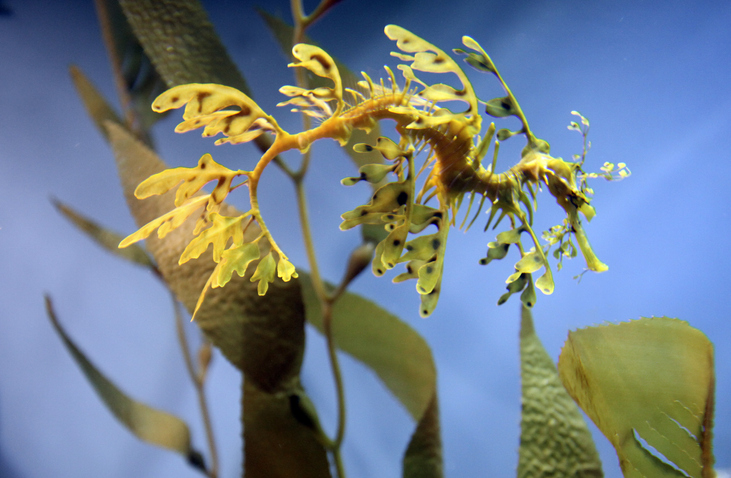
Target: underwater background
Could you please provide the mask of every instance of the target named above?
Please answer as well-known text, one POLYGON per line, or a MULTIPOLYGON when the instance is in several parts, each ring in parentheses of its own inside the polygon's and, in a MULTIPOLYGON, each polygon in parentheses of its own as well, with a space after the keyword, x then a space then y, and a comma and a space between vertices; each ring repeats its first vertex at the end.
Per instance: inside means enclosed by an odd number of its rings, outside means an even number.
MULTIPOLYGON (((571 328, 648 316, 678 317, 703 331, 715 344, 717 381, 714 444, 718 469, 731 469, 731 330, 728 325, 730 216, 731 138, 731 4, 725 2, 651 1, 587 2, 436 1, 398 2, 345 0, 309 31, 310 37, 352 69, 379 78, 395 46, 382 32, 387 23, 399 24, 447 51, 460 46, 464 34, 482 43, 520 103, 535 134, 551 143, 553 155, 568 158, 581 152, 581 136, 566 129, 575 109, 591 120, 591 148, 585 169, 597 171, 604 162, 626 162, 633 176, 621 182, 594 181, 596 218, 585 227, 593 248, 610 271, 572 279, 585 267, 580 258, 563 263, 553 296, 540 296, 533 312, 538 335, 555 359, 571 328)), ((68 75, 69 64, 79 65, 109 100, 117 98, 92 1, 4 0, 0 17, 0 349, 0 477, 89 476, 128 477, 200 476, 178 456, 143 444, 122 428, 100 402, 52 330, 43 307, 43 293, 51 293, 59 318, 80 346, 111 379, 136 398, 188 419, 196 446, 204 446, 195 394, 185 373, 175 334, 169 297, 157 278, 100 250, 55 211, 48 198, 55 197, 125 235, 136 229, 123 199, 111 152, 86 114, 68 75)), ((519 302, 516 298, 496 307, 513 262, 478 264, 495 232, 482 233, 478 222, 466 235, 455 229, 450 236, 439 307, 429 319, 419 319, 414 287, 364 273, 351 287, 409 322, 431 345, 437 364, 446 476, 513 476, 517 462, 520 410, 518 351, 519 302)), ((349 417, 343 457, 350 477, 397 477, 412 425, 407 414, 366 367, 343 358, 349 417)), ((290 19, 288 1, 205 1, 215 28, 249 83, 257 102, 289 131, 300 131, 300 117, 274 105, 283 99, 277 89, 294 81, 286 59, 253 7, 290 19)), ((334 143, 313 146, 314 167, 308 181, 316 244, 325 278, 340 278, 344 259, 361 238, 356 231, 339 232, 340 214, 364 202, 368 187, 345 188, 338 182, 356 171, 334 143)), ((216 354, 207 383, 224 477, 240 475, 239 374, 216 354)), ((154 127, 158 152, 170 164, 192 166, 206 151, 231 168, 248 168, 258 157, 251 146, 215 146, 197 134, 174 135, 175 113, 154 127)), ((291 185, 272 167, 263 177, 259 198, 271 229, 297 266, 305 264, 291 185)), ((334 426, 335 402, 323 339, 310 331, 302 379, 328 431, 334 426)), ((560 223, 562 213, 545 191, 539 203, 536 231, 560 223)), ((621 477, 613 448, 592 426, 607 478, 621 477)), ((467 71, 481 98, 495 97, 500 88, 491 76, 467 71)), ((499 171, 516 161, 519 150, 501 147, 499 171)), ((245 209, 246 196, 233 194, 230 201, 245 209)))

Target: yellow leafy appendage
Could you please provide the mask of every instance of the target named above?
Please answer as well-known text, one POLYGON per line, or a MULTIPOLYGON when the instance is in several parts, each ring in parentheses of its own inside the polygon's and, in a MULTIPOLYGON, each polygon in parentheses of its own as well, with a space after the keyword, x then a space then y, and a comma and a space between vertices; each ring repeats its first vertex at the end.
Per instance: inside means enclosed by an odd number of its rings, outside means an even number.
MULTIPOLYGON (((481 264, 505 257, 513 244, 521 256, 498 304, 520 291, 522 302, 530 308, 535 302, 535 287, 549 295, 554 287, 547 252, 555 245, 554 258, 575 257, 574 236, 589 269, 598 272, 608 269, 594 254, 583 231, 579 211, 589 220, 594 216, 585 179, 598 176, 581 170, 587 150, 588 121, 584 117, 568 126, 584 135, 584 152, 574 164, 549 155, 550 145, 532 134, 522 110, 483 48, 467 35, 461 40, 469 51, 457 50, 473 68, 495 75, 507 96, 482 102, 461 67, 446 52, 399 26, 387 25, 384 32, 402 50, 391 54, 408 64, 399 64, 405 83, 400 88, 392 70, 386 66, 388 81, 373 82, 364 72, 358 89, 344 88, 335 61, 322 49, 305 43, 293 46, 294 67, 301 67, 332 82, 332 87, 306 88, 286 85, 279 90, 290 98, 280 104, 321 120, 317 126, 297 134, 287 133, 248 96, 233 88, 212 84, 191 84, 174 87, 158 97, 151 106, 158 113, 186 106, 177 133, 204 127, 203 136, 223 135, 215 144, 247 142, 266 132, 274 135, 274 141, 251 171, 229 170, 204 154, 196 168, 176 168, 159 173, 140 184, 135 193, 138 199, 167 192, 182 182, 176 193, 175 210, 143 227, 120 243, 121 247, 149 236, 157 227, 161 236, 181 223, 205 203, 206 207, 194 230, 195 237, 182 254, 180 263, 198 257, 213 244, 213 259, 218 263, 198 301, 200 307, 208 287, 223 287, 235 272, 243 277, 250 263, 260 260, 251 278, 262 296, 276 276, 287 282, 298 274, 268 230, 259 209, 257 190, 262 171, 280 153, 294 149, 306 152, 314 141, 328 137, 346 145, 354 128, 369 131, 379 120, 394 120, 400 141, 380 137, 375 145, 357 144, 353 149, 360 152, 379 151, 387 163, 361 166, 359 176, 343 179, 345 186, 364 180, 376 184, 393 175, 396 179, 381 186, 368 203, 343 214, 342 230, 365 224, 383 224, 388 234, 376 247, 372 270, 377 276, 404 262, 407 271, 395 277, 394 282, 414 279, 421 298, 421 316, 431 315, 439 298, 449 226, 456 225, 456 216, 465 195, 470 195, 468 214, 476 196, 480 196, 479 213, 485 201, 490 200, 488 227, 497 216, 494 228, 507 216, 512 228, 497 235, 481 264), (548 244, 541 244, 532 228, 537 190, 544 184, 567 214, 565 222, 542 235, 548 244), (527 139, 519 161, 505 173, 494 173, 500 143, 519 134, 527 139), (237 218, 219 215, 220 206, 230 191, 243 185, 248 187, 251 209, 237 218), (480 103, 488 115, 497 118, 515 116, 523 125, 518 131, 497 130, 492 122, 481 139, 480 103), (462 87, 424 83, 413 71, 456 75, 462 87), (261 227, 261 234, 251 242, 244 242, 244 230, 254 220, 261 227), (194 196, 209 181, 218 181, 212 193, 206 196, 194 196), (423 151, 427 151, 425 163, 418 169, 414 160, 423 151), (522 246, 522 233, 530 235, 532 248, 522 246), (482 164, 492 146, 492 167, 482 164), (419 236, 429 225, 436 225, 437 232, 419 236), (464 111, 453 111, 454 105, 466 104, 464 111), (531 274, 545 270, 534 283, 531 274), (426 205, 436 197, 436 207, 426 205), (426 177, 416 185, 422 171, 426 177)), ((612 165, 604 165, 602 177, 613 180, 612 165)), ((619 164, 619 178, 629 175, 624 165, 619 164)))

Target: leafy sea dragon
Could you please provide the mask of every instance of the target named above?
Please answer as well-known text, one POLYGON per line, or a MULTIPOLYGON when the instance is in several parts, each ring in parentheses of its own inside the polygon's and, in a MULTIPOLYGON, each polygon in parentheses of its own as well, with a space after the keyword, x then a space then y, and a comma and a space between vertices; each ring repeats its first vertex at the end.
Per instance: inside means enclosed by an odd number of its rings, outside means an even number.
MULTIPOLYGON (((293 135, 283 129, 248 96, 234 88, 216 84, 192 84, 176 86, 160 95, 151 106, 157 113, 186 106, 176 132, 185 132, 204 127, 203 137, 224 134, 215 144, 247 142, 266 132, 275 138, 252 170, 231 170, 215 162, 209 153, 202 156, 196 167, 168 169, 141 182, 134 194, 141 199, 177 188, 174 210, 154 220, 122 241, 120 248, 147 237, 156 229, 160 238, 195 214, 200 214, 192 240, 180 257, 179 264, 200 256, 212 244, 216 266, 198 300, 197 312, 209 287, 224 287, 234 272, 243 277, 250 263, 260 260, 250 280, 258 283, 258 293, 263 296, 276 275, 286 282, 298 274, 269 231, 260 210, 257 193, 260 177, 276 155, 295 148, 305 153, 313 142, 327 137, 345 145, 354 129, 369 131, 381 120, 395 121, 399 142, 380 136, 375 144, 355 144, 355 152, 379 151, 387 162, 362 166, 358 176, 342 180, 347 186, 363 180, 379 184, 388 177, 396 178, 377 189, 368 203, 343 214, 342 231, 363 224, 383 224, 388 235, 377 244, 371 268, 378 277, 401 262, 406 264, 406 272, 394 277, 394 283, 414 278, 421 301, 420 313, 424 318, 434 311, 439 296, 449 225, 456 225, 456 216, 466 194, 470 194, 470 208, 476 196, 481 197, 478 215, 487 198, 491 204, 486 229, 497 215, 496 227, 507 215, 512 228, 497 235, 481 264, 505 257, 512 244, 521 254, 499 304, 521 290, 521 301, 530 308, 536 301, 535 286, 545 294, 552 294, 554 286, 547 252, 556 243, 555 258, 577 255, 570 236, 574 236, 590 270, 600 272, 608 268, 594 254, 583 230, 579 213, 589 220, 594 216, 585 179, 591 176, 582 171, 583 160, 574 163, 550 156, 549 144, 532 133, 520 107, 484 49, 468 35, 461 38, 467 50, 455 49, 473 68, 496 75, 507 95, 484 102, 479 100, 466 74, 452 58, 437 47, 399 26, 387 25, 384 32, 403 51, 391 54, 406 63, 398 65, 406 82, 400 88, 392 70, 385 66, 389 81, 374 82, 365 72, 357 90, 344 87, 335 62, 325 51, 313 45, 297 44, 291 50, 296 61, 288 66, 304 68, 332 82, 332 87, 304 88, 284 85, 279 91, 291 99, 280 103, 322 120, 316 127, 293 135), (536 191, 544 184, 567 214, 564 223, 543 234, 548 243, 542 246, 532 228, 536 191), (516 135, 526 138, 519 162, 503 173, 494 173, 500 143, 516 135), (248 187, 251 209, 237 218, 220 215, 220 207, 230 191, 244 185, 248 187), (496 129, 492 122, 481 139, 480 102, 488 115, 495 117, 516 116, 522 124, 521 130, 496 129), (441 83, 430 85, 420 80, 413 71, 456 75, 461 85, 460 89, 441 83), (253 241, 244 242, 244 231, 255 220, 262 231, 253 241), (414 158, 426 149, 426 160, 417 172, 414 158), (492 165, 486 168, 483 161, 494 140, 492 165), (454 112, 443 104, 466 103, 465 111, 454 112), (197 194, 210 181, 218 181, 210 194, 197 194), (528 234, 533 245, 528 251, 522 244, 522 233, 528 234), (544 273, 534 282, 531 274, 545 268, 544 273), (420 234, 432 224, 437 232, 420 234), (418 188, 417 180, 423 172, 426 177, 418 188), (435 197, 439 205, 426 205, 435 197)), ((589 123, 581 116, 581 126, 574 122, 569 128, 583 132, 585 141, 589 123)), ((610 179, 612 164, 602 175, 610 179)), ((620 175, 628 174, 620 162, 620 175)))

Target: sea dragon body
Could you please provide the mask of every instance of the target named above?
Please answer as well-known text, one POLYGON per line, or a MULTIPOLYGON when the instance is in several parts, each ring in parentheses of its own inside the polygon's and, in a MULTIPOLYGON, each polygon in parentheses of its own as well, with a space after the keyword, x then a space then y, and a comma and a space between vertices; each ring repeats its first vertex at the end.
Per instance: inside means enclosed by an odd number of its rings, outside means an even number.
POLYGON ((287 85, 279 90, 291 98, 279 105, 292 105, 295 110, 323 120, 317 126, 294 135, 285 131, 248 96, 234 88, 212 84, 179 85, 165 92, 153 102, 153 110, 161 112, 186 106, 177 133, 204 127, 203 136, 225 135, 215 144, 248 142, 265 132, 274 134, 274 140, 251 171, 230 171, 205 154, 196 168, 178 168, 160 173, 143 182, 134 193, 140 198, 165 192, 183 182, 176 193, 176 210, 152 222, 124 240, 122 246, 144 238, 160 226, 160 235, 207 205, 196 228, 196 237, 181 258, 181 263, 198 256, 212 243, 218 264, 199 300, 199 307, 208 288, 226 285, 234 271, 243 276, 250 262, 261 259, 251 279, 259 282, 259 293, 263 295, 276 274, 286 281, 298 274, 270 233, 259 210, 257 190, 261 175, 270 162, 282 152, 297 149, 305 153, 314 142, 329 137, 344 146, 355 129, 370 131, 379 121, 394 120, 400 139, 398 143, 381 136, 375 145, 357 144, 355 151, 379 151, 388 163, 361 166, 359 176, 342 180, 348 186, 363 180, 378 184, 391 172, 397 179, 379 187, 368 203, 343 214, 342 230, 365 224, 383 224, 388 235, 377 244, 372 269, 377 276, 405 261, 408 269, 393 281, 415 278, 421 298, 420 315, 427 316, 434 310, 439 295, 447 235, 465 195, 478 196, 491 202, 489 225, 499 211, 496 225, 507 215, 513 228, 498 235, 482 264, 505 257, 511 244, 516 244, 521 257, 507 281, 508 291, 498 302, 503 303, 511 294, 522 291, 521 299, 528 307, 536 303, 531 273, 546 268, 535 284, 546 295, 553 292, 553 281, 546 251, 531 228, 536 190, 543 184, 567 213, 567 220, 548 234, 549 244, 559 243, 562 255, 576 255, 569 238, 574 235, 591 271, 604 271, 608 267, 596 258, 583 231, 578 211, 590 219, 595 214, 589 203, 581 165, 550 156, 548 143, 534 136, 519 105, 483 48, 470 37, 463 37, 463 44, 472 51, 455 50, 473 67, 496 75, 508 95, 485 102, 478 100, 471 82, 457 63, 442 50, 401 27, 389 24, 384 30, 403 53, 391 53, 406 63, 398 66, 406 82, 400 89, 392 70, 386 67, 390 82, 376 84, 364 73, 360 91, 344 87, 334 60, 319 47, 300 43, 292 48, 297 62, 288 66, 305 68, 318 76, 331 80, 334 86, 309 89, 287 85), (520 131, 498 130, 491 168, 482 164, 495 136, 494 122, 481 140, 480 102, 493 117, 515 116, 523 123, 520 131), (500 142, 521 133, 528 140, 518 163, 503 173, 493 173, 500 142), (217 213, 228 192, 243 184, 248 185, 251 209, 240 217, 226 218, 217 213), (432 73, 454 73, 460 81, 461 89, 442 84, 428 85, 415 76, 414 70, 432 73), (421 171, 430 170, 417 194, 414 158, 423 149, 430 151, 421 171), (244 242, 241 231, 253 220, 261 226, 261 235, 251 242, 244 242), (194 196, 205 183, 219 181, 210 196, 194 196), (527 252, 520 241, 523 232, 530 234, 534 248, 527 252), (433 224, 438 232, 409 240, 409 234, 418 234, 433 224), (443 104, 466 103, 466 110, 455 113, 443 104), (263 257, 258 243, 264 238, 270 249, 263 257), (244 183, 231 187, 232 180, 244 176, 244 183), (425 205, 435 196, 439 207, 425 205))

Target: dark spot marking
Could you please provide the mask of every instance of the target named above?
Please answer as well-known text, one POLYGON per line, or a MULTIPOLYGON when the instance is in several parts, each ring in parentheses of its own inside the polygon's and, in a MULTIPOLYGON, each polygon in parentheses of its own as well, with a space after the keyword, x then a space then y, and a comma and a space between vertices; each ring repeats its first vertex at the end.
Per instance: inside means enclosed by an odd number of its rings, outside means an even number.
POLYGON ((411 266, 412 265, 407 265, 406 269, 409 274, 413 274, 413 270, 411 266))
POLYGON ((433 62, 433 64, 441 64, 445 62, 445 59, 441 57, 437 56, 433 62))
POLYGON ((380 269, 376 269, 376 272, 378 275, 382 275, 384 273, 382 269, 378 268, 380 269))
POLYGON ((406 204, 408 200, 409 196, 407 192, 403 191, 401 192, 400 192, 396 199, 399 206, 402 206, 406 204))
POLYGON ((433 295, 438 293, 438 291, 436 287, 427 295, 433 295))
POLYGON ((369 152, 373 151, 373 147, 367 144, 365 144, 364 147, 365 150, 369 152))
POLYGON ((311 58, 319 62, 326 71, 329 71, 332 66, 330 62, 323 56, 322 55, 316 54, 311 58))
POLYGON ((203 102, 206 98, 210 96, 210 94, 208 93, 202 92, 204 93, 199 93, 196 98, 199 103, 198 108, 198 113, 201 113, 202 111, 203 106, 203 102))
POLYGON ((367 180, 367 175, 363 172, 362 171, 359 177, 360 180, 367 180))
POLYGON ((440 219, 442 219, 443 215, 441 211, 438 211, 434 213, 433 217, 440 219))
POLYGON ((200 165, 200 169, 202 170, 206 168, 207 164, 204 162, 203 161, 200 165))
POLYGON ((179 96, 174 96, 171 98, 171 102, 174 103, 178 102, 179 98, 180 100, 179 96))
POLYGON ((510 104, 504 101, 501 102, 501 107, 507 111, 511 111, 512 108, 510 104))
POLYGON ((364 210, 360 212, 362 213, 360 214, 361 216, 362 217, 368 214, 367 211, 364 210))
POLYGON ((435 251, 436 250, 440 247, 441 243, 441 241, 440 240, 435 238, 435 239, 432 240, 432 247, 435 251))
POLYGON ((411 251, 414 249, 412 245, 408 245, 404 248, 406 248, 406 250, 410 252, 411 251))
POLYGON ((241 110, 239 114, 239 115, 244 116, 249 116, 251 113, 251 108, 246 105, 240 105, 241 110))
POLYGON ((455 92, 457 96, 462 96, 466 95, 466 90, 458 90, 455 92))
POLYGON ((398 239, 394 239, 393 244, 395 246, 399 246, 401 243, 402 242, 398 239))
POLYGON ((426 270, 427 274, 432 274, 434 270, 435 269, 431 266, 426 266, 425 272, 426 270))

